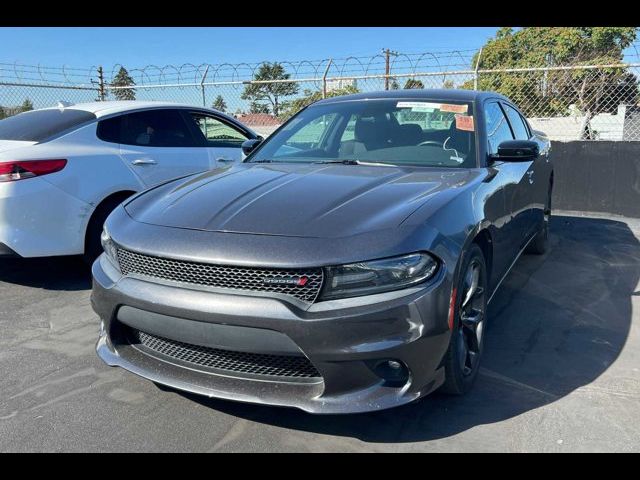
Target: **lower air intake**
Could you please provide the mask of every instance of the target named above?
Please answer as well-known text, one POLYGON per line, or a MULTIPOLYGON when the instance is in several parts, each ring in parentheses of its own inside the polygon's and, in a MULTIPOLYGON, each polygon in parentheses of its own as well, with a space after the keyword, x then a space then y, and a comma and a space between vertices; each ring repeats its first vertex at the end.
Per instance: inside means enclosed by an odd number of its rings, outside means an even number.
POLYGON ((261 354, 224 350, 185 343, 157 336, 129 327, 129 340, 132 345, 139 346, 144 350, 186 363, 210 369, 248 375, 307 379, 320 377, 319 373, 307 358, 303 356, 261 354))

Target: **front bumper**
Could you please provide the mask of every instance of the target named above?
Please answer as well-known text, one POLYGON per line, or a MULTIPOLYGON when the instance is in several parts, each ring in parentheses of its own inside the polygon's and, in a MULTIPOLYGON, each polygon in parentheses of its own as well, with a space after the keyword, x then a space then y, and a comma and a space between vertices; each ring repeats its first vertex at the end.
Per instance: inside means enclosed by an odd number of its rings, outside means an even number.
POLYGON ((218 398, 255 403, 294 407, 313 413, 355 413, 389 408, 410 402, 437 389, 445 379, 441 362, 448 346, 450 335, 447 325, 450 281, 442 270, 426 286, 364 297, 315 303, 305 308, 283 300, 236 293, 221 293, 154 283, 134 278, 120 276, 103 254, 93 265, 93 280, 92 306, 102 320, 100 337, 97 343, 97 353, 108 365, 121 367, 147 379, 181 390, 218 398), (306 356, 319 373, 318 377, 304 379, 265 377, 204 369, 152 354, 122 340, 121 329, 131 325, 161 337, 197 345, 209 345, 214 341, 215 347, 264 354, 296 354, 306 356), (400 361, 409 369, 408 379, 400 384, 383 379, 373 370, 376 362, 387 359, 400 361))

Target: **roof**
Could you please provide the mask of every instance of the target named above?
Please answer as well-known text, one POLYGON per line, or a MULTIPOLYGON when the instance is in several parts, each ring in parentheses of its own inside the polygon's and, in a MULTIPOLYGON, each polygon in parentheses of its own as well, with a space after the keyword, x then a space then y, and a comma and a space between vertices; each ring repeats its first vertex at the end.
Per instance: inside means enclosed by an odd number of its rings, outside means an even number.
POLYGON ((489 91, 478 91, 462 89, 402 89, 400 90, 390 90, 360 93, 356 94, 334 97, 318 101, 313 105, 333 103, 356 100, 389 99, 431 99, 469 102, 473 102, 490 97, 507 98, 498 93, 489 91))
POLYGON ((243 123, 250 125, 270 126, 275 126, 279 125, 283 122, 276 117, 272 115, 263 113, 256 113, 254 114, 248 114, 240 115, 236 118, 243 123))
MULTIPOLYGON (((158 101, 143 101, 132 100, 128 101, 102 101, 72 104, 68 104, 65 108, 86 111, 94 114, 98 118, 113 114, 144 109, 163 108, 184 108, 194 110, 213 112, 220 117, 228 119, 232 123, 236 124, 240 123, 232 116, 214 109, 182 103, 158 101)), ((258 135, 247 125, 241 124, 241 128, 247 131, 254 136, 258 135)), ((37 110, 47 110, 60 109, 58 105, 37 110)))
MULTIPOLYGON (((192 105, 171 102, 153 101, 143 101, 131 100, 129 101, 106 101, 72 104, 65 107, 71 109, 82 110, 93 113, 98 117, 128 111, 148 108, 171 107, 197 108, 192 105)), ((57 109, 60 108, 56 105, 47 109, 57 109)))

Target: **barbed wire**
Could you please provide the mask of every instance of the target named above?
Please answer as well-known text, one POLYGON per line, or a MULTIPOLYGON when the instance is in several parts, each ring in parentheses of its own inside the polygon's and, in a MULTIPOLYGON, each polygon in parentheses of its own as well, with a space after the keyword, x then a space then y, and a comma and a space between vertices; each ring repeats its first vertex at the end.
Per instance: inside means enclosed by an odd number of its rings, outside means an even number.
POLYGON ((561 63, 548 60, 528 63, 516 62, 508 68, 492 69, 477 61, 479 51, 474 49, 425 52, 388 53, 390 75, 386 75, 387 57, 384 52, 368 56, 347 56, 330 59, 266 62, 180 64, 176 65, 150 65, 126 68, 135 86, 115 86, 110 83, 123 65, 117 64, 103 70, 98 66, 80 67, 0 63, 0 118, 33 108, 52 107, 60 100, 77 103, 114 99, 162 100, 195 105, 213 106, 235 114, 261 134, 267 135, 281 122, 314 99, 358 91, 367 92, 389 88, 460 88, 499 91, 516 102, 535 127, 547 132, 551 138, 558 140, 585 139, 640 140, 640 42, 626 49, 623 59, 605 56, 589 61, 589 56, 576 53, 570 62, 561 63), (283 109, 279 111, 245 96, 247 84, 273 86, 281 83, 294 85, 279 103, 283 109), (288 75, 288 79, 256 81, 256 73, 264 63, 279 63, 288 75))
MULTIPOLYGON (((192 63, 159 65, 151 64, 140 67, 127 67, 117 63, 104 71, 106 84, 115 77, 121 67, 125 67, 137 85, 190 84, 203 82, 230 82, 251 80, 265 63, 280 63, 292 79, 321 77, 328 66, 333 75, 343 77, 385 74, 386 60, 383 54, 378 53, 370 56, 347 56, 310 60, 265 60, 260 62, 224 63, 202 63, 197 65, 192 63)), ((84 67, 31 65, 15 62, 13 63, 0 63, 0 82, 11 83, 31 83, 84 86, 94 84, 98 77, 98 66, 84 67)), ((480 49, 461 49, 456 50, 417 52, 398 52, 390 57, 390 69, 395 74, 400 74, 438 72, 444 74, 461 70, 474 69, 473 59, 480 49)), ((626 62, 640 60, 640 41, 627 48, 626 62)), ((533 67, 549 66, 543 64, 527 65, 533 67)), ((580 52, 575 52, 575 58, 580 58, 580 52)))
MULTIPOLYGON (((220 81, 239 81, 252 79, 264 63, 280 63, 292 78, 311 77, 320 77, 331 61, 330 69, 338 76, 353 75, 373 75, 385 72, 385 59, 383 55, 377 54, 370 56, 349 56, 311 60, 265 60, 260 62, 224 63, 203 63, 196 65, 192 63, 160 65, 150 64, 140 67, 127 67, 121 64, 116 64, 105 70, 105 76, 108 81, 116 76, 121 67, 125 67, 137 85, 191 83, 202 81, 206 70, 206 80, 213 82, 220 81)), ((29 82, 48 84, 86 85, 96 81, 98 74, 98 66, 80 67, 31 65, 16 62, 12 63, 0 63, 0 80, 8 83, 29 82)), ((454 50, 441 52, 422 52, 402 53, 391 58, 391 68, 398 73, 406 73, 439 69, 458 69, 469 66, 472 57, 476 50, 454 50)))

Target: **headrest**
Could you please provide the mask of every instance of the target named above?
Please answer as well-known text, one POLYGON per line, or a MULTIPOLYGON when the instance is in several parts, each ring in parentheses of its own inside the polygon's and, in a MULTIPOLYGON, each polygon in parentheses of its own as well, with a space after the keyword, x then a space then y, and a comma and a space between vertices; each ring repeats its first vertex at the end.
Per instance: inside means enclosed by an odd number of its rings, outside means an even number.
POLYGON ((404 142, 410 145, 419 143, 422 139, 423 131, 419 124, 412 123, 408 123, 400 125, 400 134, 404 142))
POLYGON ((364 143, 365 145, 375 143, 384 143, 388 134, 388 121, 383 117, 379 117, 360 117, 356 122, 354 128, 354 137, 356 141, 364 143))

